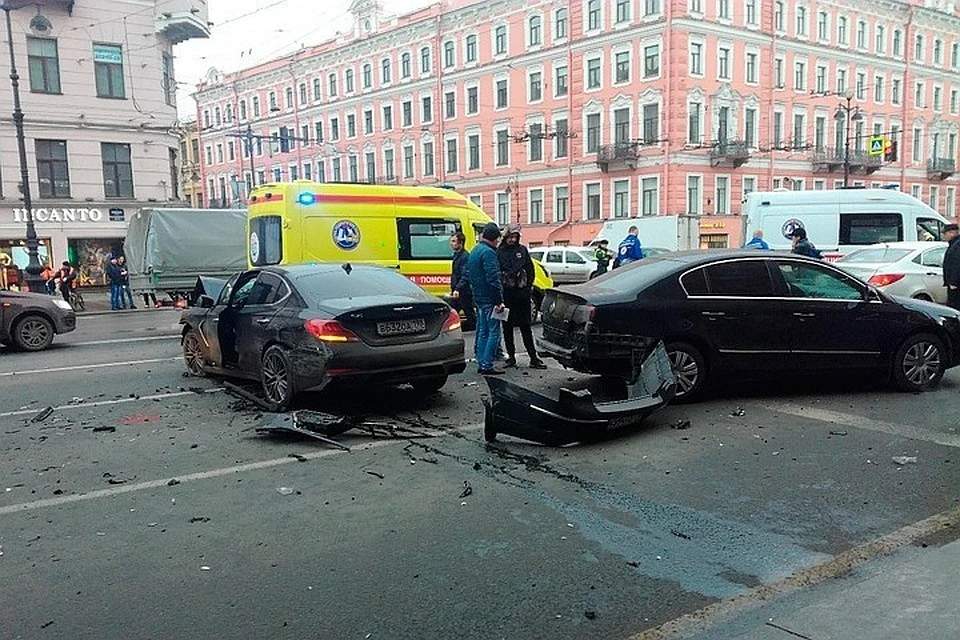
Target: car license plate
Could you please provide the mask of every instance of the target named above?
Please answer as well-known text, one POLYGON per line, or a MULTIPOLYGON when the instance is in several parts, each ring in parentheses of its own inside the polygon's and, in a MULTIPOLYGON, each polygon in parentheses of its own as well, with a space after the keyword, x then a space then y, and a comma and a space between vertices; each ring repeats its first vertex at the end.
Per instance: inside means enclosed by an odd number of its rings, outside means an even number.
POLYGON ((390 336, 423 333, 426 329, 426 322, 424 318, 416 319, 395 321, 381 322, 377 323, 377 333, 381 336, 390 336))

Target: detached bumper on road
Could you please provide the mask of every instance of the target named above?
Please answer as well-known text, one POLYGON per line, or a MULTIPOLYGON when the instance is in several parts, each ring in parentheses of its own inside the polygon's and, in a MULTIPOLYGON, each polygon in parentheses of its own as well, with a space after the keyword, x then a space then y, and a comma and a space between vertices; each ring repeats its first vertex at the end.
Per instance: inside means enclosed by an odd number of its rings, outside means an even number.
POLYGON ((636 424, 668 403, 675 394, 676 382, 665 347, 662 342, 649 351, 637 369, 635 377, 621 390, 605 398, 603 390, 586 388, 577 390, 561 387, 557 399, 501 378, 485 377, 491 393, 491 400, 485 412, 485 437, 489 441, 502 433, 554 446, 597 438, 608 431, 636 424))

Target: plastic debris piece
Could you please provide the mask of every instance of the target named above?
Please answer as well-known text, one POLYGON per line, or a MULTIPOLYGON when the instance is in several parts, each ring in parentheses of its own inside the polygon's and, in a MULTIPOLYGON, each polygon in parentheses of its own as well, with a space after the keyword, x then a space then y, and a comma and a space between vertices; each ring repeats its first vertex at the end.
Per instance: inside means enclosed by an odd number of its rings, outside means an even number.
POLYGON ((178 485, 182 482, 175 478, 173 479, 172 479, 167 482, 167 486, 173 486, 178 485))
POLYGON ((54 410, 53 406, 49 406, 44 409, 38 413, 31 419, 31 423, 43 422, 53 414, 54 410))
POLYGON ((730 415, 732 417, 741 417, 745 415, 745 410, 741 407, 738 406, 730 415))
POLYGON ((691 421, 687 419, 680 419, 673 424, 670 428, 677 430, 685 430, 691 428, 691 421))
POLYGON ((917 456, 895 456, 891 458, 893 462, 899 465, 913 464, 917 463, 917 456))
POLYGON ((587 610, 584 612, 584 616, 589 620, 595 620, 597 616, 596 612, 592 610, 587 610))
POLYGON ((301 454, 295 453, 290 453, 292 454, 288 454, 288 457, 296 459, 299 462, 307 462, 308 458, 305 456, 301 454))
POLYGON ((840 436, 847 436, 849 432, 845 431, 837 430, 832 430, 828 433, 831 435, 840 436))
POLYGON ((370 470, 365 470, 365 473, 376 477, 382 480, 386 477, 382 474, 378 472, 370 470))
POLYGON ((210 571, 212 567, 204 565, 200 567, 201 572, 202 571, 210 571))
POLYGON ((459 497, 462 499, 470 496, 473 492, 472 486, 465 480, 463 483, 464 488, 459 497))
POLYGON ((277 489, 277 491, 280 495, 286 496, 290 495, 294 493, 294 489, 287 487, 281 487, 277 489))

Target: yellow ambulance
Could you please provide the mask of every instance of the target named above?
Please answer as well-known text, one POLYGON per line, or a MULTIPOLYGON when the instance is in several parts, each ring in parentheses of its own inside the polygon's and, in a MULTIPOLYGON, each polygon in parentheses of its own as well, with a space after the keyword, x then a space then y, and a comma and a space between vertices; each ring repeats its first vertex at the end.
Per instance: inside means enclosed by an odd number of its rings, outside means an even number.
MULTIPOLYGON (((248 261, 251 267, 333 261, 375 264, 395 269, 428 291, 439 296, 449 293, 452 253, 449 243, 451 234, 461 230, 466 237, 466 250, 472 249, 489 217, 469 199, 450 188, 299 181, 260 185, 252 190, 248 204, 248 261)), ((535 260, 534 303, 538 310, 545 290, 553 286, 548 272, 535 260)))

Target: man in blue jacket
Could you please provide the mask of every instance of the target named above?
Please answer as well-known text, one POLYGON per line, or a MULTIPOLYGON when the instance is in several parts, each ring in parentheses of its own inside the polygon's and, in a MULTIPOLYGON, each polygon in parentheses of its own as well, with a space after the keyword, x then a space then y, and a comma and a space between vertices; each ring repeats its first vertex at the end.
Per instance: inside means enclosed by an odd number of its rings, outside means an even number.
POLYGON ((496 250, 500 237, 500 228, 492 221, 483 228, 480 241, 471 252, 468 261, 468 273, 475 303, 478 309, 475 342, 475 353, 478 364, 478 372, 482 375, 501 375, 503 372, 494 368, 493 364, 496 353, 501 341, 501 321, 493 317, 494 312, 502 313, 504 308, 502 280, 496 250))
POLYGON ((619 244, 616 261, 618 266, 623 266, 632 262, 643 259, 643 254, 641 244, 638 235, 639 231, 637 226, 634 225, 629 228, 627 237, 619 244))

